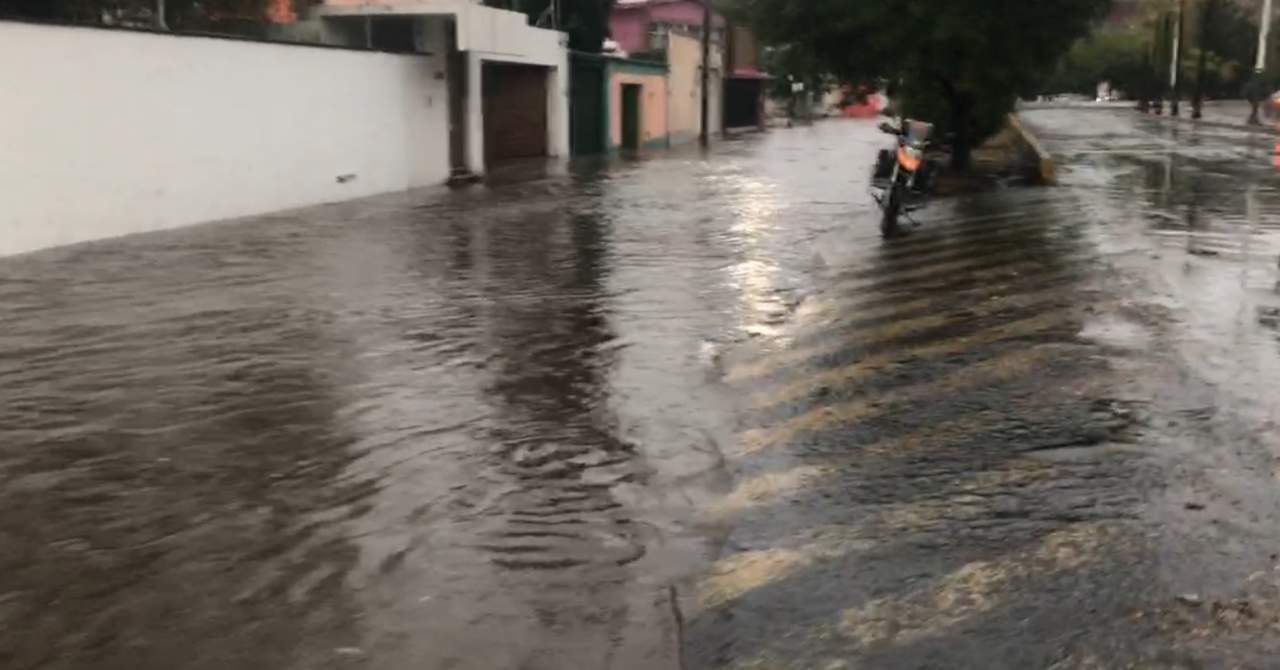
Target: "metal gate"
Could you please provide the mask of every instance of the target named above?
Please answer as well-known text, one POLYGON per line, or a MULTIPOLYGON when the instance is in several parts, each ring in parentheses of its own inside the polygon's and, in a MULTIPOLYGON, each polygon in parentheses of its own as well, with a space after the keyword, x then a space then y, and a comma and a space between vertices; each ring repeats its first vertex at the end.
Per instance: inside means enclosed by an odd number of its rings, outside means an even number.
POLYGON ((621 144, 623 149, 634 151, 640 148, 641 99, 643 88, 640 84, 621 84, 621 144))
POLYGON ((603 153, 606 149, 606 83, 604 58, 597 55, 572 53, 570 63, 570 93, 571 155, 593 155, 603 153))
POLYGON ((762 84, 759 80, 751 79, 732 78, 725 80, 724 117, 724 124, 726 128, 754 126, 760 125, 759 107, 762 84))

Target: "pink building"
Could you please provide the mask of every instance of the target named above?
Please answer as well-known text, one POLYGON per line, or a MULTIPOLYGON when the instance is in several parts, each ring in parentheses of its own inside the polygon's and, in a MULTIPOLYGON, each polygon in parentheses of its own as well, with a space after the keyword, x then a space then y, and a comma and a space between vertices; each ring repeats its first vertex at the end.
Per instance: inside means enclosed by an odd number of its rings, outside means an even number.
MULTIPOLYGON (((664 48, 666 34, 674 28, 690 34, 700 35, 704 16, 703 3, 698 0, 618 0, 610 17, 611 38, 618 43, 621 49, 631 54, 664 48)), ((718 44, 723 44, 726 21, 722 15, 713 12, 713 25, 712 42, 718 44)))
MULTIPOLYGON (((765 83, 770 77, 758 68, 758 45, 750 30, 742 26, 730 26, 722 14, 712 12, 712 50, 726 54, 723 66, 723 115, 719 121, 723 128, 763 127, 765 83)), ((632 56, 666 50, 671 32, 702 37, 705 7, 703 0, 618 0, 610 17, 611 37, 623 51, 632 56)))

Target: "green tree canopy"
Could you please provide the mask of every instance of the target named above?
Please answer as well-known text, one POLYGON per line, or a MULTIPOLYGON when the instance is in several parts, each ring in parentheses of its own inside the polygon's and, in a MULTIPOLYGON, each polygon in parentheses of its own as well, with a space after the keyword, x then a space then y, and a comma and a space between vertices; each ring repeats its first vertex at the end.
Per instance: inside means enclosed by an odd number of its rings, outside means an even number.
POLYGON ((1153 36, 1151 31, 1138 27, 1109 27, 1097 31, 1077 41, 1063 57, 1053 77, 1047 80, 1039 90, 1046 93, 1079 93, 1092 95, 1099 82, 1110 82, 1112 86, 1128 94, 1148 97, 1154 92, 1149 90, 1156 82, 1154 65, 1151 58, 1153 36))
POLYGON ((775 44, 802 43, 808 45, 832 72, 850 81, 884 77, 900 83, 903 112, 935 123, 954 134, 953 164, 967 168, 972 146, 999 128, 1020 94, 1034 91, 1044 77, 1051 73, 1063 53, 1105 12, 1110 0, 874 0, 736 0, 732 10, 750 23, 764 42, 775 44))
MULTIPOLYGON (((1039 92, 1052 93, 1074 92, 1091 94, 1098 82, 1106 81, 1139 100, 1150 101, 1167 94, 1172 43, 1172 27, 1176 25, 1176 5, 1166 1, 1145 0, 1128 26, 1104 25, 1077 41, 1063 57, 1053 77, 1045 81, 1039 92)), ((1183 6, 1186 11, 1180 81, 1184 82, 1183 93, 1189 87, 1211 97, 1240 97, 1246 82, 1251 80, 1256 53, 1259 13, 1232 0, 1187 0, 1183 6), (1199 65, 1204 64, 1202 80, 1199 65)), ((1273 25, 1272 54, 1280 45, 1275 38, 1280 23, 1273 25)), ((1273 72, 1276 59, 1271 58, 1273 72)))

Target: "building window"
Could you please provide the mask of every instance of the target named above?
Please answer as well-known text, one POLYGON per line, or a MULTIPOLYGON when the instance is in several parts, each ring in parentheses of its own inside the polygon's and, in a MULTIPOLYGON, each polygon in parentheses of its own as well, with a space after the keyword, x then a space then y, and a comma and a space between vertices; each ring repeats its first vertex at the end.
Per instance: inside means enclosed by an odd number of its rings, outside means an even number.
POLYGON ((663 50, 667 48, 667 41, 670 28, 668 24, 660 22, 655 22, 650 25, 649 32, 649 48, 652 50, 663 50))

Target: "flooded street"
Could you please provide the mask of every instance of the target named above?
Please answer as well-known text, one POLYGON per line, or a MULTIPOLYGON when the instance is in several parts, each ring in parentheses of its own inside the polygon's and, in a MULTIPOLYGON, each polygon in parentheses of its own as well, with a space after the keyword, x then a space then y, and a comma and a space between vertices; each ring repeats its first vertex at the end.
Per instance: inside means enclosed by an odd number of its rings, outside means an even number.
POLYGON ((690 668, 1272 668, 1280 637, 1280 560, 1277 556, 1277 401, 1273 392, 1280 352, 1277 328, 1280 193, 1275 192, 1271 134, 1149 120, 1126 110, 1044 110, 1023 114, 1059 160, 1060 188, 1007 190, 936 203, 915 235, 839 264, 774 338, 739 350, 725 379, 745 394, 741 429, 729 450, 736 483, 721 508, 731 530, 723 553, 699 582, 689 639, 690 668))
MULTIPOLYGON (((709 160, 692 153, 454 192, 436 191, 318 208, 281 216, 133 237, 0 260, 0 631, 0 667, 11 668, 460 668, 673 667, 680 635, 672 587, 715 557, 723 534, 702 513, 730 485, 722 451, 734 434, 733 406, 716 369, 724 349, 780 322, 811 280, 820 234, 848 237, 863 200, 837 146, 874 133, 869 127, 835 126, 727 144, 709 160)), ((873 226, 845 245, 878 247, 873 226)))
POLYGON ((1265 668, 1280 650, 1280 499, 1275 381, 1280 375, 1280 200, 1270 134, 1141 118, 1128 111, 1041 110, 1023 115, 1059 160, 1059 188, 1012 188, 933 203, 912 236, 882 243, 866 183, 881 136, 871 122, 832 121, 724 143, 705 156, 691 150, 549 174, 500 173, 489 186, 418 192, 0 258, 0 669, 313 668, 507 670, 714 668, 1265 668))

